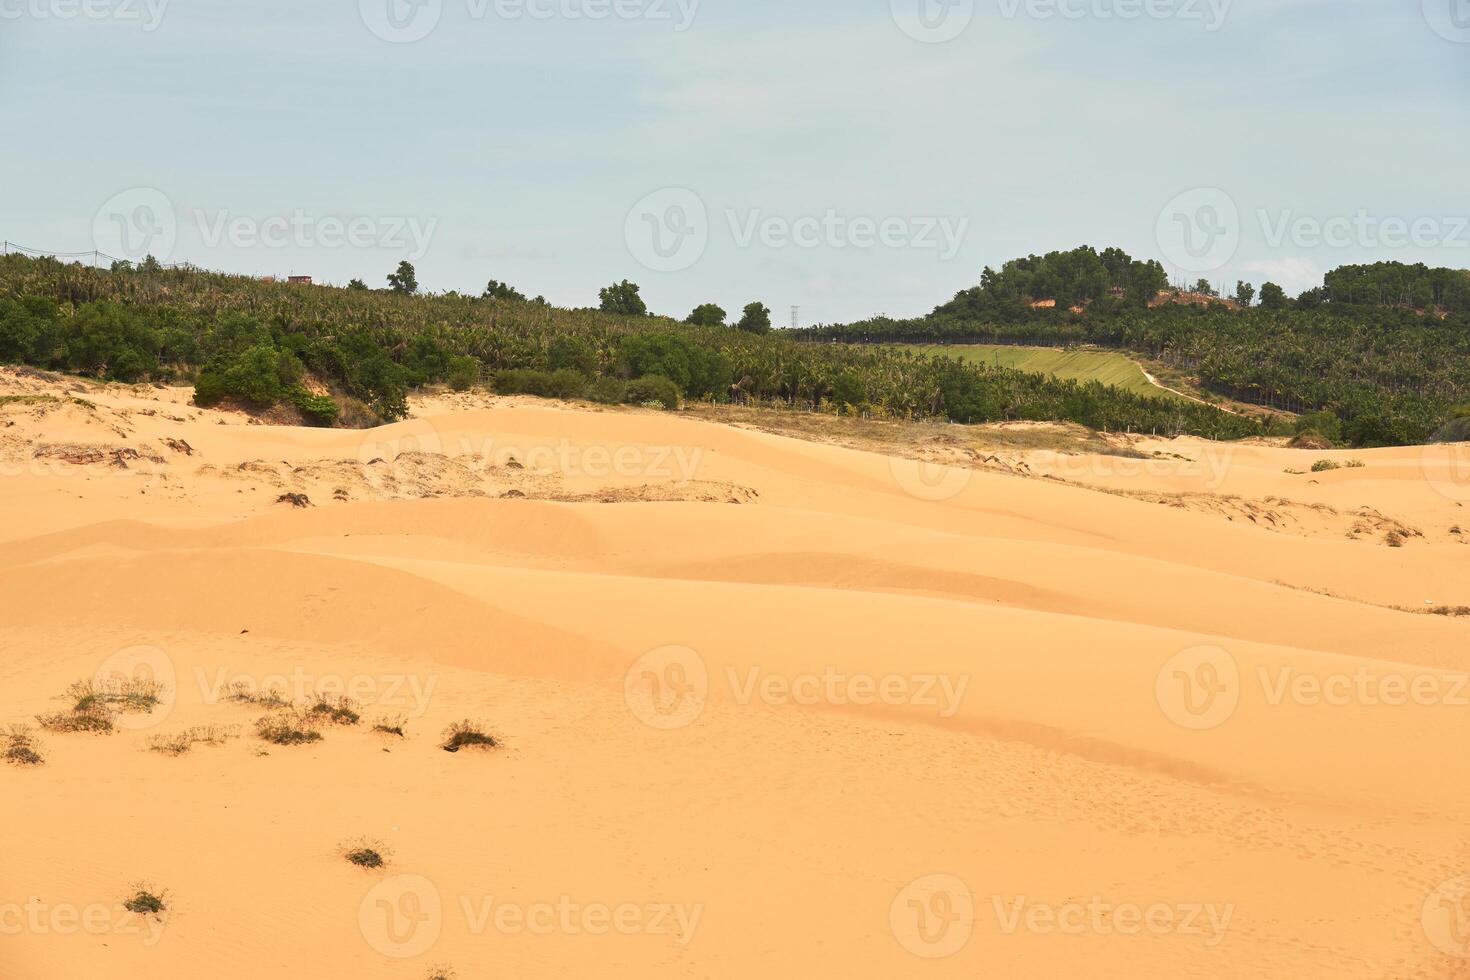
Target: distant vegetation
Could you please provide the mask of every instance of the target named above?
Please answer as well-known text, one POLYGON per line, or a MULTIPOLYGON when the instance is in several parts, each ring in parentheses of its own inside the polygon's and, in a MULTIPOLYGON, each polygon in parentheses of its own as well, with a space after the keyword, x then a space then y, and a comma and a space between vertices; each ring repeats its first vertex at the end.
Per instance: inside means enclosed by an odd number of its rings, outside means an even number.
POLYGON ((1232 301, 1219 300, 1205 281, 1184 295, 1170 294, 1160 263, 1087 247, 1010 261, 925 317, 771 332, 769 308, 751 302, 731 325, 723 307, 704 303, 682 322, 649 314, 637 284, 624 280, 601 290, 598 309, 560 309, 492 279, 482 295, 422 295, 413 265, 401 262, 377 291, 356 280, 346 289, 275 282, 143 263, 102 270, 15 255, 0 258, 0 363, 25 364, 119 381, 193 383, 198 404, 282 411, 312 425, 364 426, 405 417, 409 390, 439 383, 462 391, 486 383, 499 392, 676 408, 682 400, 764 404, 866 417, 984 422, 1018 420, 1075 422, 1099 430, 1231 438, 1271 433, 1362 445, 1404 444, 1470 430, 1470 272, 1387 263, 1334 269, 1320 287, 1291 300, 1276 284, 1237 283, 1232 301), (1265 423, 1155 392, 970 362, 908 345, 966 343, 1113 348, 1198 376, 1205 390, 1244 402, 1304 415, 1311 424, 1265 423))
POLYGON ((769 310, 757 302, 745 307, 735 327, 719 325, 713 309, 702 312, 700 326, 646 314, 634 283, 620 282, 603 290, 602 309, 563 309, 523 298, 511 287, 492 282, 485 295, 420 295, 413 268, 395 270, 389 290, 308 286, 190 270, 163 270, 155 262, 107 271, 14 255, 0 258, 0 362, 21 363, 119 381, 193 382, 201 404, 232 403, 259 409, 292 405, 306 421, 322 425, 364 425, 405 416, 407 391, 420 385, 491 383, 498 390, 674 407, 682 399, 783 405, 790 408, 883 418, 937 418, 963 423, 1013 420, 1072 421, 1097 429, 1233 438, 1261 433, 1259 424, 1192 403, 1136 395, 1111 388, 870 346, 808 344, 769 329, 769 310))
POLYGON ((923 345, 919 349, 927 353, 955 358, 971 363, 999 366, 1030 373, 1036 373, 1083 382, 1093 381, 1148 397, 1177 397, 1150 383, 1140 365, 1122 353, 1113 351, 1078 348, 1069 349, 995 344, 951 345, 923 345))
MULTIPOLYGON (((987 269, 980 286, 962 292, 926 317, 907 320, 880 319, 797 331, 798 339, 853 344, 999 343, 1062 346, 1091 345, 1124 350, 1198 376, 1204 389, 1244 402, 1314 416, 1338 439, 1360 446, 1417 443, 1458 431, 1470 388, 1470 272, 1391 263, 1344 267, 1326 275, 1324 285, 1291 301, 1275 283, 1261 286, 1261 305, 1241 310, 1216 301, 1145 303, 1163 271, 1113 250, 1082 249, 1010 262, 998 273, 987 269), (1037 308, 1036 303, 1057 298, 1055 308, 1037 308)), ((1236 296, 1255 295, 1250 284, 1240 283, 1236 296)))

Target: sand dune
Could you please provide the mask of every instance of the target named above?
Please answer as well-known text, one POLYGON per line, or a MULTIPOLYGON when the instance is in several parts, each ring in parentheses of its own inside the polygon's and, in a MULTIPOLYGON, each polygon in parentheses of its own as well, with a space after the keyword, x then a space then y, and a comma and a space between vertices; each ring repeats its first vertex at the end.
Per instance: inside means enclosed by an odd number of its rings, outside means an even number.
POLYGON ((444 963, 460 976, 1447 977, 1470 975, 1470 932, 1463 925, 1470 787, 1458 761, 1470 730, 1470 618, 1420 613, 1470 604, 1464 505, 1470 494, 1464 446, 1320 454, 1183 440, 1136 443, 1141 458, 1010 452, 999 466, 949 467, 668 415, 455 396, 416 401, 414 419, 368 433, 279 429, 188 406, 185 391, 78 387, 11 372, 0 383, 0 559, 0 724, 33 721, 79 678, 152 675, 168 686, 152 712, 118 715, 112 735, 42 732, 44 764, 0 766, 8 808, 0 886, 0 976, 147 978, 297 976, 421 980, 444 963), (297 699, 346 689, 364 716, 305 746, 272 746, 251 731, 267 707, 230 700, 231 688, 297 699), (212 724, 240 736, 175 757, 148 750, 149 738, 212 724), (442 752, 439 733, 459 719, 477 719, 503 744, 490 752, 442 752), (364 835, 387 846, 388 867, 364 872, 341 859, 340 844, 364 835), (167 912, 143 917, 119 907, 136 881, 167 892, 167 912), (369 731, 375 721, 403 723, 406 738, 369 731), (1364 465, 1310 473, 1322 457, 1364 465))

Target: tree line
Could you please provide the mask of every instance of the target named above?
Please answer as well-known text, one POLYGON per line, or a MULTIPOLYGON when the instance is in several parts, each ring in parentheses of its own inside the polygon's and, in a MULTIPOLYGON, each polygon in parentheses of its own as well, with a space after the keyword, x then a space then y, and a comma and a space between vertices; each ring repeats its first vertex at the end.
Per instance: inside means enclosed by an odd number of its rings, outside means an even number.
MULTIPOLYGON (((1075 271, 1078 278, 1061 280, 1062 296, 1095 295, 1084 306, 1036 308, 1041 295, 1016 291, 1004 274, 986 274, 980 286, 963 292, 925 317, 902 320, 878 318, 850 324, 813 327, 793 334, 800 341, 850 344, 995 343, 1059 346, 1095 345, 1129 352, 1196 375, 1206 390, 1255 405, 1335 419, 1340 438, 1359 446, 1421 443, 1453 429, 1470 399, 1470 305, 1464 305, 1470 272, 1389 263, 1344 267, 1327 274, 1323 285, 1290 299, 1278 284, 1264 283, 1254 306, 1255 288, 1244 281, 1236 286, 1237 309, 1221 303, 1141 303, 1114 284, 1099 293, 1094 256, 1108 255, 1085 249, 1022 264, 1033 289, 1052 289, 1064 272, 1075 271)), ((1109 268, 1133 268, 1119 252, 1109 268)), ((1158 283, 1151 272, 1148 289, 1158 283)))
POLYGON ((683 399, 763 404, 881 418, 945 419, 962 423, 1014 420, 1071 421, 1099 429, 1232 438, 1260 434, 1258 423, 1189 402, 1139 396, 1094 383, 1084 384, 884 347, 803 343, 769 327, 769 310, 752 303, 732 327, 716 307, 682 321, 649 315, 631 282, 608 287, 599 309, 562 309, 492 280, 483 295, 423 295, 411 268, 400 268, 386 289, 297 285, 189 269, 133 268, 106 270, 14 255, 0 258, 0 360, 127 382, 153 380, 192 383, 202 404, 228 399, 258 407, 290 403, 315 424, 365 424, 404 417, 408 391, 422 385, 490 386, 499 391, 673 406, 683 399))

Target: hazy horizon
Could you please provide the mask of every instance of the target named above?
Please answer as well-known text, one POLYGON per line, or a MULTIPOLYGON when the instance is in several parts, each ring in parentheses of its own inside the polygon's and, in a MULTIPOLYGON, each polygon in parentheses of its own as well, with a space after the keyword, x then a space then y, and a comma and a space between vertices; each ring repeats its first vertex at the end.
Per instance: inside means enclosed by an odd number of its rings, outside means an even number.
POLYGON ((126 0, 3 0, 0 4, 0 125, 35 142, 6 153, 0 186, 0 237, 36 249, 140 255, 246 274, 309 274, 324 282, 380 285, 401 258, 414 260, 423 289, 477 292, 492 278, 564 306, 595 305, 599 286, 625 278, 639 282, 651 310, 682 317, 698 303, 766 303, 783 326, 798 305, 802 323, 923 314, 1010 257, 1089 244, 1162 259, 1175 279, 1274 281, 1297 293, 1334 266, 1368 259, 1470 266, 1470 232, 1456 165, 1470 145, 1463 104, 1470 42, 1470 10, 1463 0, 1426 0, 1394 8, 1363 2, 1229 0, 884 0, 863 5, 653 0, 377 0, 317 7, 126 0))

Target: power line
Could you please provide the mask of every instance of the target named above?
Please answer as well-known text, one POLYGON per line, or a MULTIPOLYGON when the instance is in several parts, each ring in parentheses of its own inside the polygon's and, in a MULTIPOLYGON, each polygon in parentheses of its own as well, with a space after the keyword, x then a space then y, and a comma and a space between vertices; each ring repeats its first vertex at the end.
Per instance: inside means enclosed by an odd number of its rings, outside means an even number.
MULTIPOLYGON (((45 258, 68 259, 76 259, 91 258, 95 266, 105 259, 111 263, 132 261, 97 250, 81 252, 67 252, 44 249, 36 249, 6 240, 0 246, 4 255, 13 253, 45 258)), ((188 263, 160 264, 163 269, 190 269, 194 267, 188 263)))

